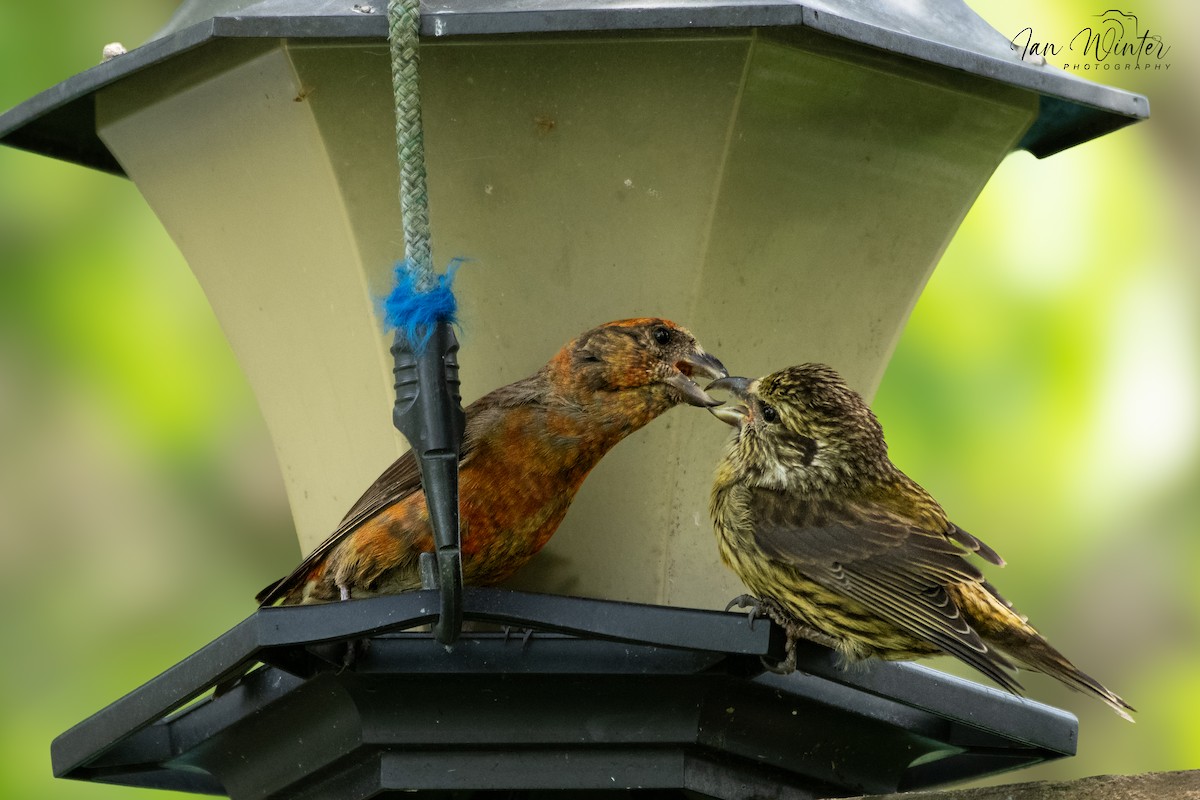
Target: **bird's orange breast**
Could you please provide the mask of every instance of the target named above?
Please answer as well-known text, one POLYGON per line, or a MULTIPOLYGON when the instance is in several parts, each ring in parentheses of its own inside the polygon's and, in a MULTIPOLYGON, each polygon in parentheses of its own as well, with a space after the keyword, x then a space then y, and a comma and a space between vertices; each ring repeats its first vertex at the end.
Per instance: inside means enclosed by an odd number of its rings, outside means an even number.
MULTIPOLYGON (((548 412, 543 408, 515 409, 504 415, 477 439, 459 474, 464 582, 475 585, 489 585, 504 581, 541 549, 557 529, 589 471, 613 444, 568 415, 548 412)), ((433 551, 433 537, 423 493, 418 492, 384 510, 363 525, 332 555, 333 565, 323 564, 320 572, 332 565, 336 580, 359 585, 383 582, 411 588, 418 586, 417 563, 419 553, 433 551), (404 578, 388 573, 403 572, 404 578)))
POLYGON ((558 414, 539 409, 522 409, 509 414, 478 443, 460 474, 460 514, 464 527, 462 541, 465 581, 475 584, 493 584, 508 578, 546 544, 561 522, 588 473, 610 446, 565 414, 558 414))

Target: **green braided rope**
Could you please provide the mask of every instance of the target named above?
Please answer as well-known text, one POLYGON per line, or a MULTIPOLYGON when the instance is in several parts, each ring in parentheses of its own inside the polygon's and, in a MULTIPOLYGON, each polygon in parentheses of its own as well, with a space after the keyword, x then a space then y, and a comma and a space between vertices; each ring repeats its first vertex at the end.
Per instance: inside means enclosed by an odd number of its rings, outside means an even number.
POLYGON ((392 74, 396 108, 396 134, 400 173, 400 198, 407 265, 413 276, 413 287, 420 292, 428 291, 436 285, 431 256, 428 202, 418 69, 419 62, 418 47, 420 16, 420 0, 389 0, 388 13, 392 74))

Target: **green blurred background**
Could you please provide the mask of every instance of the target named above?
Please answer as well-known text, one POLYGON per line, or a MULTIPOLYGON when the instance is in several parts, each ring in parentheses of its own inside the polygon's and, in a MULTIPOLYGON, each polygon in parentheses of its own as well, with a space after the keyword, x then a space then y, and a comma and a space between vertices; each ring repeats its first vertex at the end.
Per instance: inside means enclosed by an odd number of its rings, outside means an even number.
MULTIPOLYGON (((1089 73, 1094 78, 1150 96, 1153 120, 1043 161, 1018 153, 1004 162, 957 234, 914 312, 875 402, 898 463, 939 497, 957 521, 995 546, 1012 565, 997 580, 1058 646, 1139 708, 1137 725, 1124 723, 1098 704, 1030 675, 1031 694, 1080 716, 1080 756, 1008 777, 1012 780, 1200 767, 1200 584, 1198 402, 1200 393, 1198 213, 1200 206, 1199 10, 1191 5, 1131 0, 1123 7, 1172 44, 1168 71, 1089 73)), ((261 418, 203 295, 175 248, 130 182, 17 151, 0 148, 0 543, 0 622, 6 656, 0 660, 0 798, 145 798, 168 794, 52 780, 48 744, 54 736, 225 631, 253 610, 249 595, 299 557, 281 483, 261 418)), ((96 63, 106 41, 140 44, 170 17, 174 0, 58 4, 0 3, 0 109, 96 63)), ((1007 36, 1030 24, 1043 42, 1068 36, 1105 8, 1090 2, 975 1, 971 5, 1007 36)))

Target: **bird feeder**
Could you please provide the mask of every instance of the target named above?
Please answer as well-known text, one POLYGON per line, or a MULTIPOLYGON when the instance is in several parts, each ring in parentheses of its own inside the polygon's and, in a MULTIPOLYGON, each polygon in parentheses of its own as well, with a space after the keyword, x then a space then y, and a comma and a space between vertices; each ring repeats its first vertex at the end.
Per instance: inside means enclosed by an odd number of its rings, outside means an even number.
MULTIPOLYGON (((737 373, 756 374, 808 359, 832 363, 867 397, 873 393, 909 313, 949 239, 1001 159, 1018 148, 1043 157, 1148 116, 1146 100, 1022 58, 963 2, 812 0, 602 2, 598 0, 446 0, 426 7, 421 22, 423 111, 435 253, 471 259, 459 274, 462 391, 466 400, 530 373, 574 334, 606 320, 643 315, 667 316, 687 326, 737 373)), ((571 633, 523 663, 490 640, 463 641, 445 660, 412 667, 410 639, 394 638, 353 675, 330 676, 313 665, 320 642, 429 621, 427 592, 334 608, 266 610, 131 697, 136 712, 94 718, 59 742, 55 769, 76 777, 230 792, 239 797, 327 797, 315 789, 224 772, 212 758, 271 740, 262 725, 291 726, 310 712, 343 721, 328 753, 300 761, 332 783, 359 780, 356 797, 382 796, 393 789, 486 789, 488 757, 505 765, 494 789, 531 774, 529 789, 611 788, 665 783, 713 797, 753 796, 764 780, 799 792, 881 790, 985 773, 1073 751, 1074 722, 1039 706, 953 683, 955 703, 941 702, 926 670, 879 664, 867 689, 855 673, 785 680, 748 674, 746 665, 779 644, 721 613, 696 611, 688 640, 639 628, 685 608, 709 610, 742 590, 716 557, 705 510, 712 463, 726 432, 704 414, 675 411, 614 450, 589 479, 558 535, 512 584, 518 589, 593 599, 574 621, 564 599, 495 611, 524 593, 468 592, 465 615, 571 633), (508 670, 546 677, 562 697, 593 691, 579 673, 606 675, 622 711, 563 703, 575 722, 558 731, 577 749, 544 747, 543 759, 507 760, 505 725, 437 727, 464 689, 498 681, 513 708, 530 688, 508 670), (781 756, 755 755, 757 743, 781 734, 760 715, 779 698, 800 697, 805 714, 818 706, 851 750, 853 719, 887 735, 896 760, 872 777, 866 757, 813 771, 781 756), (438 693, 421 729, 368 703, 401 685, 438 693), (171 715, 183 702, 255 660, 270 664, 228 695, 171 715), (412 760, 409 746, 435 753, 474 752, 470 780, 412 760), (679 715, 642 713, 649 686, 674 685, 682 675, 679 715), (563 786, 552 777, 578 764, 588 778, 563 786), (998 726, 974 713, 974 704, 1007 720, 998 726), (333 776, 349 759, 358 778, 333 776), (599 624, 611 612, 623 625, 599 624)), ((384 3, 321 0, 187 1, 153 40, 56 85, 0 117, 0 141, 133 179, 194 270, 253 389, 271 434, 304 551, 323 539, 358 495, 407 445, 391 428, 392 364, 375 306, 402 255, 384 3)))

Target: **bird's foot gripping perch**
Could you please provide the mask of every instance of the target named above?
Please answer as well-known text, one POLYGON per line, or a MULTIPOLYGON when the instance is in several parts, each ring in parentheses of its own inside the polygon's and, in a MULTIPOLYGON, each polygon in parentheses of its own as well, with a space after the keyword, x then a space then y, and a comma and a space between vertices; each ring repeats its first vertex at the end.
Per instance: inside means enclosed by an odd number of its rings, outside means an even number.
POLYGON ((724 610, 729 613, 733 608, 746 609, 750 609, 747 615, 749 627, 753 630, 755 620, 765 618, 770 618, 767 612, 766 603, 759 598, 749 594, 741 594, 731 600, 726 606, 724 610))
POLYGON ((794 646, 795 642, 786 617, 776 603, 768 599, 759 598, 749 594, 742 594, 732 599, 725 608, 726 613, 735 608, 748 609, 748 624, 752 630, 757 619, 769 619, 778 624, 787 632, 787 641, 785 647, 786 657, 783 661, 775 662, 765 657, 759 656, 764 668, 776 674, 788 674, 795 670, 796 658, 794 646))
POLYGON ((336 674, 340 675, 345 672, 354 670, 371 649, 371 640, 366 638, 309 645, 308 650, 312 655, 327 665, 324 669, 333 669, 336 674))
POLYGON ((515 628, 508 625, 502 626, 504 637, 504 641, 507 642, 512 638, 514 634, 519 634, 522 652, 527 649, 534 633, 533 627, 523 628, 515 628))
POLYGON ((761 656, 762 665, 769 671, 776 674, 788 674, 796 670, 796 643, 803 638, 837 651, 838 643, 836 639, 810 626, 798 622, 787 614, 774 600, 767 598, 759 598, 749 594, 742 594, 732 599, 725 608, 727 612, 734 608, 748 608, 749 623, 752 629, 756 619, 769 619, 783 629, 786 633, 785 660, 776 662, 761 656))

